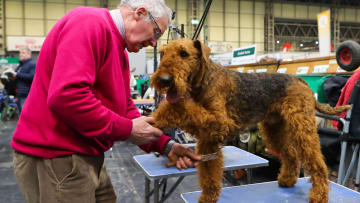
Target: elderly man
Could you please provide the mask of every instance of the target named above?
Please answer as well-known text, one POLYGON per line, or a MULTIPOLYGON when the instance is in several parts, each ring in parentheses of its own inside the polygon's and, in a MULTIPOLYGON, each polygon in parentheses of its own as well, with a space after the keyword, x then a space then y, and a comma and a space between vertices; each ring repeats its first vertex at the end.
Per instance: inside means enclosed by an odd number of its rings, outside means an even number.
POLYGON ((155 46, 157 41, 167 28, 171 12, 162 0, 123 0, 117 9, 109 12, 106 8, 77 7, 57 22, 49 33, 42 47, 37 64, 36 74, 11 144, 14 149, 14 170, 21 190, 27 202, 64 202, 75 203, 116 202, 116 195, 104 165, 104 152, 113 146, 114 142, 127 140, 143 149, 147 152, 156 151, 166 155, 180 157, 177 163, 179 169, 195 166, 201 157, 182 145, 174 143, 158 129, 151 126, 154 121, 153 117, 141 117, 130 98, 129 75, 129 63, 125 48, 131 52, 136 52, 147 46, 155 46))

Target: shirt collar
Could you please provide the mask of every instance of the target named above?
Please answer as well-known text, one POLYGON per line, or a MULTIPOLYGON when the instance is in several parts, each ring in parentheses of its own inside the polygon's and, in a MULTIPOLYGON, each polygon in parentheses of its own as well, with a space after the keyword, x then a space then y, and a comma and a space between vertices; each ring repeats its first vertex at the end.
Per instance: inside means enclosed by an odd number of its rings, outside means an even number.
POLYGON ((116 10, 112 10, 111 9, 110 14, 118 30, 123 38, 124 40, 125 38, 125 28, 123 19, 121 13, 120 9, 114 9, 116 10))

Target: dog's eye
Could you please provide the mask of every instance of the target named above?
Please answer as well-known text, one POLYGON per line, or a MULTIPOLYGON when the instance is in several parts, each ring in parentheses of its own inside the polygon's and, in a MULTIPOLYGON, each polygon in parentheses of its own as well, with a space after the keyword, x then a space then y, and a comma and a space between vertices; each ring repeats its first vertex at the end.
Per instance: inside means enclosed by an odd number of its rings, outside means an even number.
POLYGON ((189 55, 186 51, 182 50, 180 52, 180 56, 183 58, 187 58, 189 55))

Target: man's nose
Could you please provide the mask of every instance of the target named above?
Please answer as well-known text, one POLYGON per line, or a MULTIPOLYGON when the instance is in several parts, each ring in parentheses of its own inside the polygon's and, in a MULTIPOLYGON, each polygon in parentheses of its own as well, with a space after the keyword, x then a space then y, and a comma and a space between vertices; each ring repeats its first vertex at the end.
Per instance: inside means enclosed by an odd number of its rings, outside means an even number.
POLYGON ((157 40, 153 39, 150 40, 150 45, 153 47, 155 47, 157 43, 157 40))

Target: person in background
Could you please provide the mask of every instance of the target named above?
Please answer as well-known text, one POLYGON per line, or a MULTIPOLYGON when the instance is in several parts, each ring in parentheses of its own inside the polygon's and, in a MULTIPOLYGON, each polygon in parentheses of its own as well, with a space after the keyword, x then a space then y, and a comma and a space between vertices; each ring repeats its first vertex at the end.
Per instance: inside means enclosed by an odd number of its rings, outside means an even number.
POLYGON ((133 68, 130 72, 130 86, 131 90, 136 90, 137 82, 134 76, 134 71, 135 73, 136 68, 133 68))
POLYGON ((35 72, 36 64, 32 59, 31 56, 31 51, 30 49, 26 47, 27 48, 22 48, 19 50, 19 54, 20 62, 19 66, 15 69, 15 73, 10 76, 10 80, 15 80, 17 89, 17 94, 16 96, 19 113, 20 115, 26 99, 30 91, 30 87, 31 87, 35 72))
POLYGON ((104 8, 79 7, 72 10, 57 22, 47 36, 43 44, 38 58, 35 78, 12 139, 11 145, 14 150, 14 170, 18 184, 27 202, 51 203, 55 202, 72 203, 115 203, 117 198, 104 164, 104 152, 108 150, 118 141, 129 141, 147 152, 155 151, 170 157, 179 157, 175 167, 181 169, 196 166, 202 158, 186 146, 175 143, 160 130, 152 126, 155 121, 153 117, 141 117, 130 96, 130 78, 129 61, 125 48, 130 52, 137 52, 142 48, 149 46, 156 46, 157 41, 166 30, 170 21, 171 11, 165 4, 163 0, 122 0, 117 9, 110 11, 104 8))

